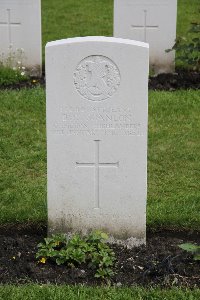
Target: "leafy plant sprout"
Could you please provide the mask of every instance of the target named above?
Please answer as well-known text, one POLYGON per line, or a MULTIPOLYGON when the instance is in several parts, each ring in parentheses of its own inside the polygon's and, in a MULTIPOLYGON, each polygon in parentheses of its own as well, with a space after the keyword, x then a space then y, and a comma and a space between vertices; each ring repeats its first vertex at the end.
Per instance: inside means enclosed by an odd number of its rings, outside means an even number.
POLYGON ((166 52, 170 52, 171 51, 176 50, 176 61, 177 61, 185 65, 190 69, 191 69, 195 71, 200 71, 200 23, 199 23, 193 22, 195 23, 191 23, 191 26, 187 33, 190 34, 197 35, 189 42, 187 38, 183 37, 178 37, 172 49, 167 49, 166 52))
POLYGON ((191 243, 187 243, 183 244, 180 244, 179 247, 180 248, 184 250, 193 254, 193 259, 197 261, 200 261, 200 245, 196 245, 191 243))
POLYGON ((64 234, 58 234, 48 238, 45 238, 43 243, 38 244, 38 251, 36 254, 36 258, 40 260, 37 262, 44 264, 48 261, 52 261, 59 265, 64 264, 72 268, 82 264, 87 264, 88 267, 95 270, 95 277, 100 278, 108 278, 114 274, 113 269, 115 258, 115 254, 106 242, 108 238, 107 234, 101 231, 94 231, 86 237, 81 237, 78 233, 70 237, 64 234))

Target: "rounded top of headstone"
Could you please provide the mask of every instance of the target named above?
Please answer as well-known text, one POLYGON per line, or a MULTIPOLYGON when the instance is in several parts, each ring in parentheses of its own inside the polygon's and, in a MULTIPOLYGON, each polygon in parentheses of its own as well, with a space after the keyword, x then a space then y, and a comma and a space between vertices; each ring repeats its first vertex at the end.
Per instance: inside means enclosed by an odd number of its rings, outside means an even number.
POLYGON ((137 46, 145 48, 149 48, 149 44, 147 43, 142 42, 134 40, 129 39, 117 38, 113 37, 95 36, 88 36, 86 37, 78 37, 65 39, 49 42, 46 44, 46 48, 54 46, 77 43, 94 42, 101 42, 114 43, 130 45, 137 46))

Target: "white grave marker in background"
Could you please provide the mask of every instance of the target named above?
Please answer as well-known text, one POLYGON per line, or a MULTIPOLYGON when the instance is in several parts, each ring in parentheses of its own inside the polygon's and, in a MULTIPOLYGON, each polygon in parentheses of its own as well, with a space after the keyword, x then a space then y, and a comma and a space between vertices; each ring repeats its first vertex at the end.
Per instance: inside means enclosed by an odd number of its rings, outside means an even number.
POLYGON ((177 4, 177 0, 114 0, 114 36, 116 37, 132 39, 149 43, 150 53, 150 64, 151 68, 155 73, 170 72, 174 72, 174 66, 175 52, 166 53, 165 50, 173 47, 176 37, 176 26, 177 4))
POLYGON ((47 110, 47 150, 48 172, 48 216, 49 232, 70 231, 80 231, 84 233, 92 229, 101 229, 108 232, 116 238, 126 239, 132 237, 135 243, 144 243, 146 228, 147 154, 147 118, 148 68, 148 45, 144 43, 114 38, 98 37, 87 37, 63 40, 48 43, 46 47, 47 110))
POLYGON ((21 65, 25 66, 28 70, 31 75, 41 75, 42 56, 41 53, 41 5, 40 0, 0 0, 0 61, 4 60, 4 64, 8 60, 13 60, 11 67, 13 66, 19 61, 21 65))

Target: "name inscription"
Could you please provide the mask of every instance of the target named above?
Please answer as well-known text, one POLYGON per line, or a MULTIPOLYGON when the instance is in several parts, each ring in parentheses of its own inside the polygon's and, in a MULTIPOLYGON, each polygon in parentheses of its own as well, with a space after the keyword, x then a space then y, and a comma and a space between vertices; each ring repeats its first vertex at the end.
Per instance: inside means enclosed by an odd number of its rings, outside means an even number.
POLYGON ((69 107, 63 107, 61 110, 61 115, 60 117, 61 121, 55 123, 53 127, 53 132, 56 134, 67 135, 86 136, 107 135, 142 136, 141 128, 141 124, 139 122, 135 122, 133 112, 131 108, 111 107, 106 108, 100 107, 69 107))

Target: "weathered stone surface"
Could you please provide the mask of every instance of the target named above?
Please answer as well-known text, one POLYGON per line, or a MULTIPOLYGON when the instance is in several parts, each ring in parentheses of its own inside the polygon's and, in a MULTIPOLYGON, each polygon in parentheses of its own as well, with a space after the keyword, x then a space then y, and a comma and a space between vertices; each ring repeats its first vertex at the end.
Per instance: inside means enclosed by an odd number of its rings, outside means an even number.
POLYGON ((136 243, 144 243, 146 228, 147 154, 147 125, 148 61, 148 45, 144 43, 114 38, 98 37, 87 37, 63 40, 48 43, 46 48, 47 110, 47 140, 48 162, 48 208, 49 232, 62 231, 80 231, 84 233, 92 229, 102 229, 108 232, 116 238, 126 239, 130 238, 136 243))

